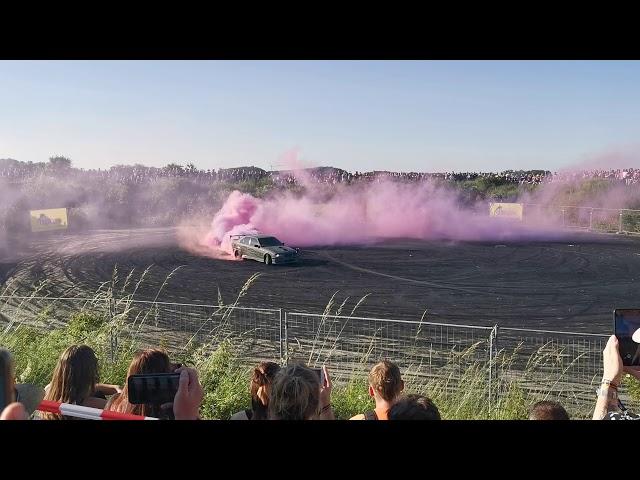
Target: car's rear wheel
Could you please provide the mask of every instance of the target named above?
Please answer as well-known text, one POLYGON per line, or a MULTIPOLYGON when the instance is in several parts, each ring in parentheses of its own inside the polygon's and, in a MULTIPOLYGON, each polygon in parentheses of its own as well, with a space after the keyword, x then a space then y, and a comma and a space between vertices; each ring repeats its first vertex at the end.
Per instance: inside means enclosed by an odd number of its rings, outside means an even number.
POLYGON ((243 259, 240 251, 238 250, 234 250, 234 256, 236 259, 241 260, 243 259))
POLYGON ((264 263, 267 265, 272 265, 272 259, 270 255, 265 255, 264 259, 264 263))

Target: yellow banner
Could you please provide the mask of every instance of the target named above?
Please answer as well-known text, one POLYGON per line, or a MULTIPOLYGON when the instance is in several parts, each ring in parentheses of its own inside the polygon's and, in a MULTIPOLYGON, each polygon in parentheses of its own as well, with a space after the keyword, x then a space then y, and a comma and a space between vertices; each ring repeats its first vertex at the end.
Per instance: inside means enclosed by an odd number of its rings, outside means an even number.
POLYGON ((518 203, 505 203, 497 202, 490 204, 490 216, 494 217, 511 218, 522 220, 523 214, 523 205, 518 203))
POLYGON ((58 208, 56 209, 52 209, 34 210, 30 211, 31 228, 32 232, 68 229, 67 208, 58 208))

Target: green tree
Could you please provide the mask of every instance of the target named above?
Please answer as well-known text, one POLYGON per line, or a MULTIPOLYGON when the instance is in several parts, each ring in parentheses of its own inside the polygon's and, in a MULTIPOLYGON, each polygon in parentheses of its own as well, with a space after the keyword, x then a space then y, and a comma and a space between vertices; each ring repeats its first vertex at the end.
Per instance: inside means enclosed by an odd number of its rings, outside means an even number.
POLYGON ((48 167, 57 172, 67 170, 71 168, 72 162, 70 158, 62 156, 53 156, 49 158, 48 167))
POLYGON ((164 169, 166 171, 176 175, 180 175, 184 173, 184 167, 178 164, 174 163, 170 163, 165 166, 164 169))

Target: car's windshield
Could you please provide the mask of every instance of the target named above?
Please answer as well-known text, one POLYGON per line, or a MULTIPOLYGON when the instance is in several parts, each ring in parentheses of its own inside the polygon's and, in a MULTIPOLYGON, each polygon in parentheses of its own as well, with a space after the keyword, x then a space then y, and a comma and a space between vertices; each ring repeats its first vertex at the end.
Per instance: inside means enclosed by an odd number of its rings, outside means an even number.
POLYGON ((280 246, 283 244, 277 238, 273 237, 264 237, 259 239, 260 245, 263 247, 280 246))

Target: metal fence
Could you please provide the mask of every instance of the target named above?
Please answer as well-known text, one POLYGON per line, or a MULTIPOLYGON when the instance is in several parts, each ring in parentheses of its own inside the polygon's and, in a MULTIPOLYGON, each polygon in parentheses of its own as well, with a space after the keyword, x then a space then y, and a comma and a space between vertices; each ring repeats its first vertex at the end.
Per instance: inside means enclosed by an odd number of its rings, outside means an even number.
POLYGON ((176 352, 204 345, 214 348, 225 340, 232 340, 235 348, 242 348, 242 356, 247 362, 262 359, 278 360, 284 357, 281 331, 282 311, 278 309, 251 308, 247 307, 140 301, 130 301, 120 305, 114 304, 114 318, 122 318, 121 327, 117 329, 119 337, 135 338, 138 344, 145 346, 164 345, 168 350, 176 352))
POLYGON ((524 222, 531 221, 569 228, 580 229, 597 232, 636 234, 640 234, 640 210, 568 206, 553 206, 538 204, 523 204, 523 218, 524 222))
POLYGON ((499 386, 497 394, 504 393, 504 389, 515 383, 521 388, 534 396, 558 398, 562 399, 562 404, 570 411, 576 411, 586 406, 593 406, 595 389, 599 384, 602 377, 602 353, 608 339, 608 335, 591 334, 555 331, 496 327, 496 332, 494 344, 496 351, 492 361, 494 365, 495 383, 499 386))
POLYGON ((350 376, 358 372, 368 373, 368 366, 382 359, 388 358, 399 364, 406 376, 428 378, 441 376, 444 368, 458 377, 466 367, 479 362, 487 362, 490 358, 490 327, 445 324, 428 322, 286 312, 284 329, 285 335, 285 362, 303 362, 312 366, 331 365, 332 371, 350 376))
POLYGON ((132 339, 139 346, 165 346, 171 353, 179 353, 191 348, 213 349, 223 341, 231 340, 235 351, 246 365, 262 360, 270 360, 282 363, 303 362, 311 366, 328 365, 337 383, 366 376, 371 365, 382 359, 391 359, 398 364, 407 382, 412 385, 442 384, 447 391, 471 387, 465 376, 470 369, 485 379, 474 386, 484 391, 490 404, 507 394, 514 384, 534 398, 561 398, 571 413, 593 407, 594 391, 602 374, 602 353, 608 336, 602 335, 555 331, 492 327, 291 312, 274 309, 137 301, 129 299, 95 298, 0 297, 0 318, 8 327, 22 323, 49 328, 64 325, 74 312, 90 311, 101 315, 114 326, 111 341, 112 359, 125 339, 132 339))

